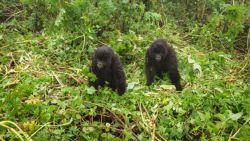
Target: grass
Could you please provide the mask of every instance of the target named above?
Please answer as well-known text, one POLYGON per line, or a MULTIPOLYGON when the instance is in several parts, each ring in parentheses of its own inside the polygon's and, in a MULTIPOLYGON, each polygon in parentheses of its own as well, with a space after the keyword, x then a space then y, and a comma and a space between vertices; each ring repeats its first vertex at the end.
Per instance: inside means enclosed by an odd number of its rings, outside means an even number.
POLYGON ((109 140, 248 140, 250 135, 250 84, 241 67, 245 65, 244 61, 236 59, 236 54, 228 54, 223 52, 209 51, 203 47, 186 42, 176 31, 169 26, 152 31, 147 34, 128 33, 120 35, 118 40, 114 37, 103 39, 81 35, 76 36, 72 33, 63 32, 51 33, 46 31, 39 33, 30 32, 22 34, 15 30, 10 32, 12 24, 1 24, 2 31, 0 35, 0 108, 0 140, 109 140), (144 66, 144 54, 147 47, 155 37, 155 33, 160 37, 166 37, 176 50, 178 56, 181 75, 184 88, 183 92, 177 94, 167 78, 157 82, 151 87, 145 86, 144 66), (126 72, 128 87, 124 96, 120 96, 107 88, 97 90, 87 85, 88 77, 92 74, 88 72, 91 54, 99 42, 109 43, 120 55, 126 72))

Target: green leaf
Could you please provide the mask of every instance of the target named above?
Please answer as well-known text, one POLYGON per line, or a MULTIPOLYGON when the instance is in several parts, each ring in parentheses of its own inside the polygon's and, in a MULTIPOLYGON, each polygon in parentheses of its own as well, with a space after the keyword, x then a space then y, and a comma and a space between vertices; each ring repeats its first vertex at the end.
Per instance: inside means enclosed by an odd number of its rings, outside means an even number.
POLYGON ((202 71, 201 67, 198 63, 194 63, 193 65, 193 69, 196 70, 198 70, 201 75, 202 71))
POLYGON ((136 83, 134 82, 130 82, 132 83, 128 83, 127 90, 132 90, 134 87, 136 83))
POLYGON ((89 87, 86 87, 87 93, 88 94, 93 94, 97 91, 96 90, 93 86, 89 87))
POLYGON ((230 111, 229 118, 235 121, 236 121, 244 114, 242 112, 238 113, 235 114, 230 111))
POLYGON ((195 63, 195 60, 192 59, 190 54, 189 56, 188 54, 188 63, 192 64, 195 63))
POLYGON ((60 11, 57 17, 55 22, 55 26, 59 26, 62 21, 63 21, 63 17, 66 12, 64 8, 60 9, 60 11))

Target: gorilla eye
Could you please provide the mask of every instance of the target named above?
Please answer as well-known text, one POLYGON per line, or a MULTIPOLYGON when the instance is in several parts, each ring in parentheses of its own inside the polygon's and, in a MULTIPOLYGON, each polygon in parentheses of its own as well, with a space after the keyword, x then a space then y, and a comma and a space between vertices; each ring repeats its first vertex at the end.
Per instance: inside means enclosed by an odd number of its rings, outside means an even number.
POLYGON ((160 54, 162 52, 160 50, 156 50, 154 51, 156 54, 160 54))
POLYGON ((105 57, 101 59, 104 61, 106 61, 109 60, 105 57))
POLYGON ((104 57, 100 57, 99 56, 98 61, 103 61, 107 59, 104 57))

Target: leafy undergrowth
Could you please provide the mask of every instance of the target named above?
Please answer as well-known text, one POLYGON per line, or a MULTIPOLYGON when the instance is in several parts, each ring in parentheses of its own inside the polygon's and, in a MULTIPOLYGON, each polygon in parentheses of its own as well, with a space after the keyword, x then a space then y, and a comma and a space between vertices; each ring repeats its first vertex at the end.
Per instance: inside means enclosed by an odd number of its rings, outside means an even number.
POLYGON ((106 87, 97 91, 87 85, 89 74, 88 69, 90 63, 89 58, 98 43, 99 39, 90 35, 74 35, 73 33, 59 32, 53 34, 48 32, 22 34, 15 31, 9 32, 12 23, 1 25, 2 33, 0 37, 1 44, 0 51, 1 56, 0 73, 0 140, 29 140, 29 139, 42 141, 53 140, 237 140, 249 140, 250 132, 250 87, 249 82, 244 75, 244 62, 236 59, 236 57, 222 52, 208 51, 199 46, 186 43, 180 36, 172 25, 168 25, 145 34, 138 34, 131 32, 117 36, 110 36, 105 42, 112 46, 119 53, 126 72, 128 86, 125 95, 120 96, 106 87), (144 66, 144 54, 147 47, 157 37, 164 37, 173 45, 177 52, 184 90, 180 93, 175 92, 174 88, 167 78, 157 82, 151 87, 145 86, 144 66), (80 39, 85 41, 78 45, 72 44, 72 42, 80 39))

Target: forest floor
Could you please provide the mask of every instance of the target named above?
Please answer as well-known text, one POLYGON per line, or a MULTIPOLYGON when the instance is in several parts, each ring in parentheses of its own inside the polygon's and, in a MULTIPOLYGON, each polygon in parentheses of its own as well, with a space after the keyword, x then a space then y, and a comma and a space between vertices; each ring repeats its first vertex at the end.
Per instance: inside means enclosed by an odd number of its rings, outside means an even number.
POLYGON ((12 26, 2 24, 0 38, 0 136, 0 140, 9 140, 18 138, 25 140, 31 139, 36 140, 147 140, 200 140, 204 139, 211 140, 230 140, 234 139, 247 140, 250 135, 250 87, 250 83, 246 81, 244 61, 236 58, 236 54, 230 54, 220 51, 212 51, 201 46, 190 43, 180 34, 170 27, 163 31, 159 28, 156 32, 157 37, 164 37, 172 44, 177 53, 182 84, 184 88, 183 92, 177 93, 167 77, 150 87, 145 85, 144 64, 144 58, 145 50, 155 38, 153 34, 146 35, 133 33, 121 34, 117 40, 110 41, 111 46, 116 50, 115 44, 121 44, 131 39, 134 44, 130 45, 130 51, 124 52, 126 56, 120 55, 125 71, 128 85, 126 95, 120 96, 106 87, 97 91, 92 87, 88 86, 90 59, 91 54, 98 43, 84 44, 92 41, 90 37, 81 36, 82 44, 76 45, 71 43, 78 39, 74 34, 62 32, 54 34, 46 32, 36 33, 31 32, 24 34, 14 30, 10 32, 12 26), (73 39, 67 36, 75 37, 73 39))

